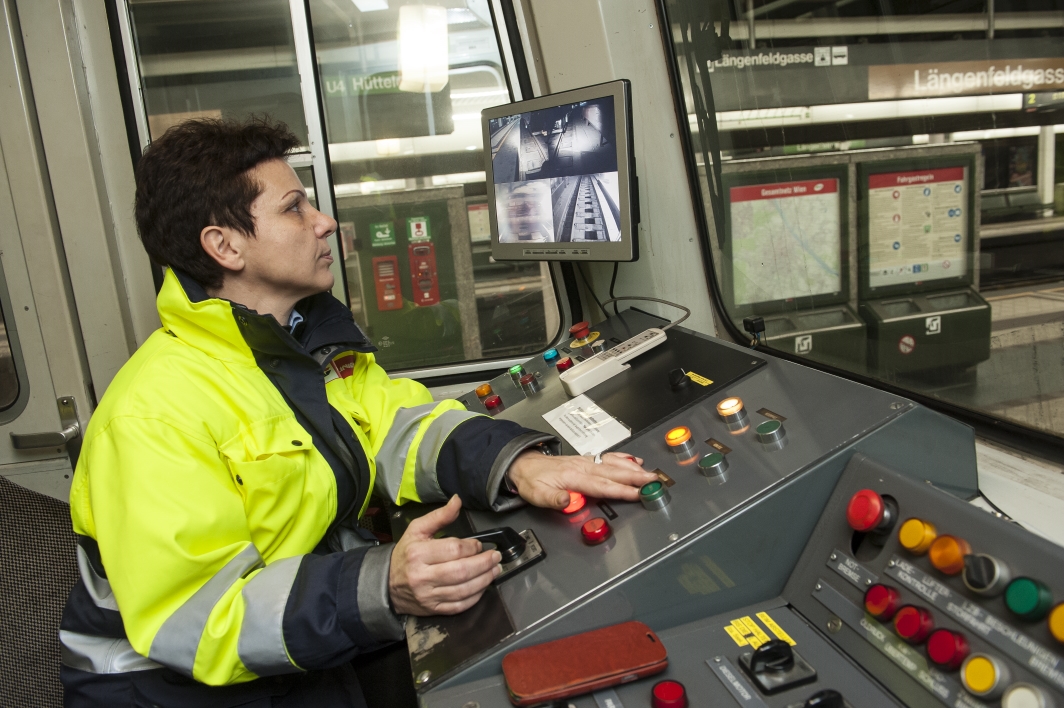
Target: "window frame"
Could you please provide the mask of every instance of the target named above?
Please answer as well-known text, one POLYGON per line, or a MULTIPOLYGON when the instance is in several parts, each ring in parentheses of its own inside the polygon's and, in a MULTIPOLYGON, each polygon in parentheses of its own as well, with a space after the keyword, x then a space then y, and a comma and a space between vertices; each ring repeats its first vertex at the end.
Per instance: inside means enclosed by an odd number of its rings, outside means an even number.
MULTIPOLYGON (((658 23, 664 48, 677 123, 685 128, 678 131, 684 156, 688 186, 696 212, 696 226, 707 284, 713 300, 713 307, 723 332, 735 343, 750 346, 752 336, 739 330, 726 308, 722 284, 717 272, 708 224, 711 218, 720 239, 725 235, 723 204, 710 208, 705 202, 702 181, 699 175, 694 142, 689 123, 677 43, 673 34, 673 18, 669 13, 668 5, 679 0, 655 0, 658 23)), ((971 426, 979 437, 1026 452, 1059 464, 1064 464, 1064 438, 979 411, 954 404, 868 376, 811 360, 783 350, 759 344, 751 348, 758 352, 895 394, 971 426)), ((724 199, 721 189, 721 157, 715 121, 708 121, 709 130, 700 130, 699 140, 703 145, 703 153, 706 157, 706 180, 710 198, 724 199)), ((704 99, 707 113, 715 113, 711 90, 704 99)), ((701 79, 712 82, 706 74, 700 74, 701 79)))
MULTIPOLYGON (((330 208, 334 217, 338 208, 324 122, 323 92, 317 69, 318 63, 308 4, 303 0, 290 0, 294 47, 301 76, 306 66, 312 67, 313 84, 301 79, 304 112, 312 144, 305 155, 313 157, 311 165, 315 179, 315 193, 319 203, 330 208), (328 182, 328 203, 321 202, 320 185, 323 178, 328 182)), ((550 268, 551 285, 558 308, 559 327, 543 348, 534 348, 527 355, 497 359, 484 359, 390 371, 391 376, 412 378, 427 382, 445 381, 455 384, 489 379, 517 363, 521 363, 564 340, 571 324, 583 316, 573 265, 551 263, 550 268)), ((107 9, 132 161, 134 165, 150 142, 147 111, 133 29, 129 0, 108 0, 107 9)), ((489 7, 510 100, 515 101, 534 94, 513 0, 490 0, 489 7)), ((342 264, 338 271, 339 286, 346 297, 349 285, 342 264)), ((157 291, 162 282, 162 269, 152 264, 157 291)))

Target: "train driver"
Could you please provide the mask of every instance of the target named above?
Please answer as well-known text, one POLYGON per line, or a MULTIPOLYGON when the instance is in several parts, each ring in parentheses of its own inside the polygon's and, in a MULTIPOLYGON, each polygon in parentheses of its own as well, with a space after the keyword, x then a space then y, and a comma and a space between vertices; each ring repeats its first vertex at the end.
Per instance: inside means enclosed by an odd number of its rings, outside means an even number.
POLYGON ((352 658, 403 638, 403 616, 459 613, 473 605, 500 570, 500 554, 473 540, 433 538, 466 507, 503 510, 525 503, 561 509, 571 489, 598 497, 636 500, 639 486, 655 478, 630 457, 609 453, 597 464, 586 458, 545 455, 558 449, 553 437, 465 410, 456 400, 433 401, 426 388, 411 379, 391 379, 374 360, 373 347, 344 304, 332 297, 330 236, 338 224, 314 208, 284 156, 301 143, 283 124, 194 121, 172 128, 153 144, 137 164, 135 214, 140 236, 152 260, 168 268, 157 301, 161 325, 112 380, 87 430, 70 497, 80 573, 61 624, 62 677, 68 706, 364 706, 352 658), (392 502, 448 502, 413 522, 397 544, 366 542, 357 525, 373 493, 392 502))

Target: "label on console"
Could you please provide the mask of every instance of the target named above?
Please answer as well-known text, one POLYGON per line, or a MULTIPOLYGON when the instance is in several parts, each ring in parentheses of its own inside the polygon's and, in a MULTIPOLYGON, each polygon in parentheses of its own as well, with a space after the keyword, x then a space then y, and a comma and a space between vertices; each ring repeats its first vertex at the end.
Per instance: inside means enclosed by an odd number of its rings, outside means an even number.
POLYGON ((976 707, 986 708, 986 704, 974 698, 964 691, 958 682, 930 665, 924 655, 895 636, 893 632, 867 614, 821 578, 812 596, 851 629, 867 641, 944 704, 953 708, 976 707))
POLYGON ((766 417, 770 419, 782 422, 786 421, 786 417, 785 417, 766 408, 760 408, 757 412, 766 417))
POLYGON ((743 706, 750 706, 754 708, 767 708, 766 704, 762 701, 757 692, 726 657, 718 656, 706 662, 712 671, 738 703, 743 706))
POLYGON ((898 556, 893 556, 885 573, 948 614, 954 619, 1036 674, 1040 675, 1059 689, 1064 689, 1064 660, 1047 649, 1033 639, 991 614, 975 603, 965 598, 906 560, 898 556))
POLYGON ((863 591, 878 581, 878 576, 849 556, 836 548, 830 555, 826 565, 852 584, 863 591))
POLYGON ((624 708, 622 702, 614 689, 610 688, 596 692, 592 694, 598 708, 624 708))
POLYGON ((722 454, 727 455, 733 450, 719 441, 713 438, 706 439, 706 443, 718 451, 722 454))
POLYGON ((583 393, 541 416, 547 423, 581 455, 592 455, 597 454, 630 437, 631 431, 617 420, 611 416, 583 393))

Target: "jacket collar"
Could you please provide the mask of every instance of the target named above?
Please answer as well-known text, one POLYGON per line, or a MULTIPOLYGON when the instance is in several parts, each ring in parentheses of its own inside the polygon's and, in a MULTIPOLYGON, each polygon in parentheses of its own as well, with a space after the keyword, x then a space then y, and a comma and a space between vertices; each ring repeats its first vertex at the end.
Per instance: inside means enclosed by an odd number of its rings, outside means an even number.
POLYGON ((303 323, 296 328, 296 337, 269 315, 262 315, 239 304, 209 296, 200 284, 184 273, 168 268, 157 301, 162 328, 170 334, 218 359, 255 364, 256 356, 289 357, 306 357, 324 348, 353 350, 368 353, 376 350, 355 322, 348 308, 327 292, 308 297, 298 303, 296 308, 304 317, 303 323))

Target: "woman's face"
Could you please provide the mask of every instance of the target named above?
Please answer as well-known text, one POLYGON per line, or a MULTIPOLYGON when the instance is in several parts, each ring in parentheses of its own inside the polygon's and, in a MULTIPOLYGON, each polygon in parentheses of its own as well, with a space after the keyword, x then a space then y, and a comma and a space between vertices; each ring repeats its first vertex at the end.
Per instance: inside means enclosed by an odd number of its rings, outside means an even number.
POLYGON ((335 281, 330 268, 333 258, 327 238, 337 227, 336 221, 314 208, 308 200, 302 184, 290 166, 284 160, 276 159, 262 163, 249 171, 249 176, 262 187, 262 192, 251 205, 250 210, 255 222, 255 236, 246 240, 244 276, 256 287, 268 289, 275 295, 291 296, 295 300, 329 290, 335 281))

